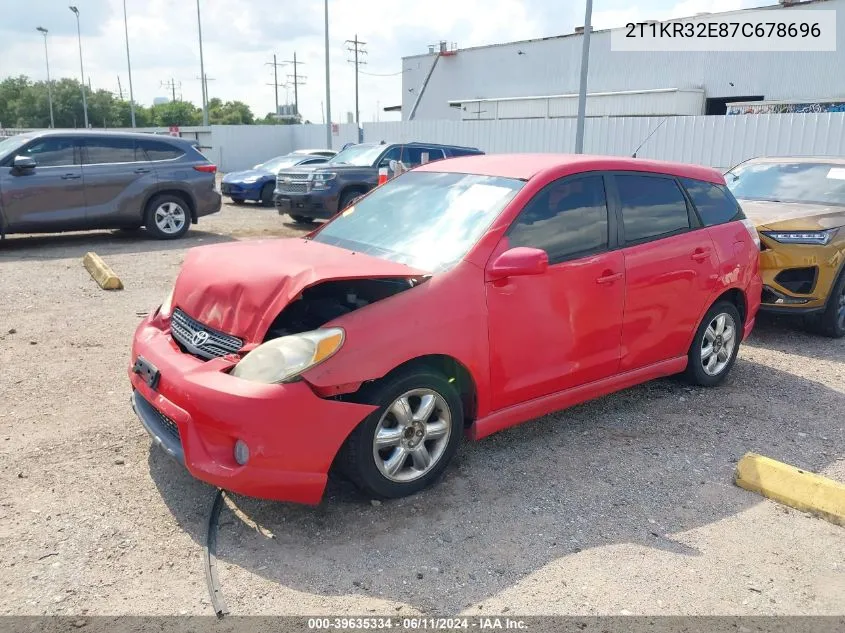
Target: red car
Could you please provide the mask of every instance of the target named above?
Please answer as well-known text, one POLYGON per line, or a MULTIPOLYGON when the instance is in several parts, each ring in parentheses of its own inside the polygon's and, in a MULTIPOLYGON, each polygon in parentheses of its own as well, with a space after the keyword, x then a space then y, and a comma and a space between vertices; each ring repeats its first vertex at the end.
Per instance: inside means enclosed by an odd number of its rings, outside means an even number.
POLYGON ((683 373, 695 384, 713 387, 732 369, 740 343, 753 328, 761 296, 757 236, 717 170, 637 159, 573 155, 487 155, 440 161, 419 167, 379 187, 304 238, 238 242, 194 248, 188 254, 170 297, 136 329, 129 372, 134 409, 153 439, 200 480, 248 496, 315 504, 321 500, 330 467, 338 466, 369 495, 388 498, 413 494, 438 478, 456 452, 463 435, 474 440, 527 420, 661 376, 683 373))

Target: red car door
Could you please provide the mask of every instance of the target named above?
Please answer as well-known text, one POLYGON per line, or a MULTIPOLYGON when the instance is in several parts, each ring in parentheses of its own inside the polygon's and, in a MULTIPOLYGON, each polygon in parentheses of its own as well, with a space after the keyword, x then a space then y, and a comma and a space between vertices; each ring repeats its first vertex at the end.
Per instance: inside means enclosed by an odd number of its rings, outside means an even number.
POLYGON ((539 275, 518 276, 487 282, 491 366, 492 406, 495 410, 612 375, 618 370, 624 294, 624 262, 622 253, 616 249, 616 217, 608 214, 603 175, 595 174, 560 179, 549 184, 529 201, 509 229, 490 261, 512 247, 531 247, 546 250, 549 258, 549 270, 539 275))
POLYGON ((702 228, 674 177, 640 173, 616 173, 610 179, 611 196, 619 217, 619 239, 623 247, 626 282, 621 348, 620 372, 629 371, 661 361, 685 355, 699 319, 716 286, 719 264, 715 248, 707 231, 702 228))

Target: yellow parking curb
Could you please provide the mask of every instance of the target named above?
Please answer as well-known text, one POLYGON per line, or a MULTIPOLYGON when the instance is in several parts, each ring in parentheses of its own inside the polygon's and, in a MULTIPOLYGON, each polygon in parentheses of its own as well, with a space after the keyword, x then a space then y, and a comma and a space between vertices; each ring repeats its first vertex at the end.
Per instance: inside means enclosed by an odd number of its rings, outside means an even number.
POLYGON ((838 525, 845 526, 845 484, 821 476, 754 453, 747 453, 738 462, 734 476, 734 483, 738 486, 794 508, 814 514, 838 525))
POLYGON ((119 278, 105 263, 95 252, 87 252, 83 258, 83 265, 100 287, 106 290, 116 290, 123 289, 123 284, 119 278))

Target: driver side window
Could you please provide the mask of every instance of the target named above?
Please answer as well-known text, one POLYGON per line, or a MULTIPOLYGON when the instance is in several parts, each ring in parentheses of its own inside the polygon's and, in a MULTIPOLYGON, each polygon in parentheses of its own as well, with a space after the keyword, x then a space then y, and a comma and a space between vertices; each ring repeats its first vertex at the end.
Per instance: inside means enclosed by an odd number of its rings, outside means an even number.
POLYGON ((21 154, 35 159, 37 167, 68 166, 75 165, 77 143, 75 139, 64 137, 49 137, 33 143, 26 148, 21 154))
POLYGON ((549 184, 531 199, 509 229, 507 234, 510 248, 519 246, 538 248, 547 251, 550 265, 602 251, 608 249, 608 214, 603 175, 563 178, 549 184))

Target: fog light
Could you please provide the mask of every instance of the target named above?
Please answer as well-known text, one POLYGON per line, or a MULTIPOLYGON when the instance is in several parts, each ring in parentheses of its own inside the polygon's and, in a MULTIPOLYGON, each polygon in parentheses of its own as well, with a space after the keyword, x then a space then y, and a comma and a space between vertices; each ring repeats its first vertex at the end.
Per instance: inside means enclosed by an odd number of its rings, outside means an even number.
POLYGON ((235 460, 239 465, 243 466, 248 462, 249 458, 249 449, 246 443, 241 440, 237 440, 235 444, 234 451, 234 456, 235 460))

